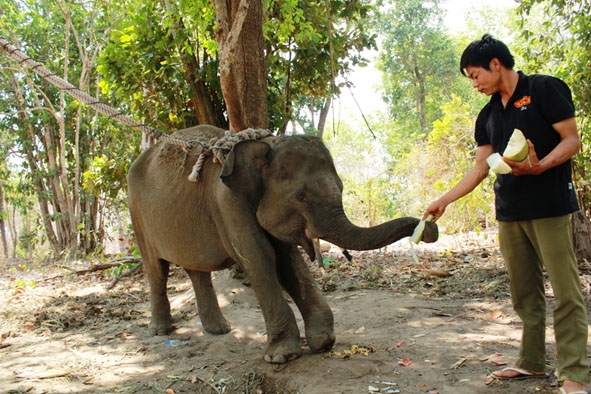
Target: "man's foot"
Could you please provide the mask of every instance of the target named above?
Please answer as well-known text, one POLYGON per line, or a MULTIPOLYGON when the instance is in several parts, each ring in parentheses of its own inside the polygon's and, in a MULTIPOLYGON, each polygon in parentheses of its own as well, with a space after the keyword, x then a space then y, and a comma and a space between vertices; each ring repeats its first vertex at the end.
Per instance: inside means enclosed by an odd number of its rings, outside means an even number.
POLYGON ((562 386, 559 391, 560 394, 588 394, 587 387, 583 384, 567 380, 565 380, 562 385, 562 386))
POLYGON ((492 375, 495 378, 503 380, 518 380, 536 378, 546 378, 550 375, 544 371, 540 372, 526 370, 515 366, 507 367, 497 371, 493 372, 492 375))

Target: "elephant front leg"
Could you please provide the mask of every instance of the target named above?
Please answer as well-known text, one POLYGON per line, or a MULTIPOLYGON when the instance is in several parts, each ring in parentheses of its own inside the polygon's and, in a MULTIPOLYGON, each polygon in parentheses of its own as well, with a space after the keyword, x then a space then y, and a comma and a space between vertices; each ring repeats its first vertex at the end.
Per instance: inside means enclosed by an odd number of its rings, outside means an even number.
POLYGON ((170 304, 167 295, 167 280, 169 269, 169 263, 165 261, 150 261, 144 258, 144 267, 150 286, 151 312, 151 319, 149 327, 151 335, 166 335, 172 332, 172 321, 170 309, 170 304))
POLYGON ((282 290, 276 278, 274 269, 269 268, 264 270, 266 275, 254 275, 247 270, 247 274, 251 280, 252 285, 262 310, 265 321, 268 339, 267 347, 265 351, 264 360, 270 363, 277 364, 282 364, 297 358, 301 355, 300 335, 293 312, 287 303, 283 295, 282 290))
POLYGON ((321 352, 330 350, 335 343, 334 324, 334 319, 332 311, 321 292, 316 282, 297 248, 279 243, 275 250, 278 257, 277 270, 280 282, 293 299, 301 313, 305 324, 305 331, 307 343, 312 352, 321 352))
POLYGON ((296 324, 295 331, 295 336, 293 330, 289 330, 284 333, 280 330, 271 335, 268 332, 268 344, 265 352, 264 359, 267 362, 275 364, 283 364, 297 358, 301 355, 301 349, 299 341, 299 331, 296 324))
MULTIPOLYGON (((277 277, 276 257, 272 246, 267 237, 260 227, 255 216, 241 215, 223 215, 223 225, 218 223, 218 227, 223 234, 226 250, 232 251, 231 256, 232 260, 239 263, 245 271, 250 281, 262 311, 265 322, 267 335, 267 345, 264 356, 265 361, 276 364, 282 364, 301 356, 300 335, 294 314, 283 295, 283 291, 277 277)), ((237 200, 233 194, 228 196, 227 206, 238 212, 237 200)), ((243 206, 244 212, 252 212, 250 206, 243 206)))
POLYGON ((220 309, 216 294, 212 284, 210 272, 203 272, 185 269, 192 282, 196 298, 198 311, 204 330, 212 334, 223 334, 227 333, 231 330, 231 326, 222 313, 220 309))

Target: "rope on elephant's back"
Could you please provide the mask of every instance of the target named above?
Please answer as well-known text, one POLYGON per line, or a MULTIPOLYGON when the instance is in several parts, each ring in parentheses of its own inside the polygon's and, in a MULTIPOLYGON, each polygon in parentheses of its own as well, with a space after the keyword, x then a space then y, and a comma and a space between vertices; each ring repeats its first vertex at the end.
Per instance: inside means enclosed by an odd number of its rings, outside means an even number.
POLYGON ((246 140, 258 140, 272 135, 271 131, 263 129, 255 129, 249 128, 239 132, 225 131, 224 136, 218 139, 214 138, 209 141, 209 148, 202 151, 189 176, 188 175, 188 180, 192 182, 196 182, 199 180, 203 164, 208 156, 212 155, 214 163, 223 163, 227 154, 233 147, 238 142, 246 140))

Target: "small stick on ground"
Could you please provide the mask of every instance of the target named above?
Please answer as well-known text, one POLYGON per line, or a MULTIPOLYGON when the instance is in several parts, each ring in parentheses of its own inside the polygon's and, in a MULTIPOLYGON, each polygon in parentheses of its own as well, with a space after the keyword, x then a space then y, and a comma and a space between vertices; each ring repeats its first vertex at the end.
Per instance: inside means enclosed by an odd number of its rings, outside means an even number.
POLYGON ((139 260, 138 264, 133 268, 131 270, 127 270, 117 277, 115 279, 107 288, 107 290, 112 290, 121 279, 123 278, 131 275, 142 267, 142 260, 139 260))

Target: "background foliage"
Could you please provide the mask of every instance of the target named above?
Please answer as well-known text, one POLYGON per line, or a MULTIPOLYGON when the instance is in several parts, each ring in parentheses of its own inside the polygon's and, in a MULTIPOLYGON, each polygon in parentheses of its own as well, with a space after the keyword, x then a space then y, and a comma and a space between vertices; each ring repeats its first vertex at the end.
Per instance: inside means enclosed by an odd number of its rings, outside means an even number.
MULTIPOLYGON (((591 20, 590 2, 541 1, 525 0, 508 12, 481 8, 467 16, 466 31, 448 32, 443 23, 444 11, 439 0, 375 1, 320 1, 272 0, 265 2, 264 30, 267 56, 270 124, 273 132, 319 132, 315 119, 353 85, 351 70, 369 63, 369 54, 377 53, 375 63, 382 75, 381 93, 386 110, 360 115, 351 113, 332 121, 324 138, 331 150, 345 186, 345 206, 353 221, 361 225, 374 225, 396 216, 421 216, 426 206, 458 181, 473 163, 473 121, 488 98, 475 92, 458 71, 458 56, 469 42, 489 32, 506 42, 517 57, 517 68, 529 73, 549 73, 564 79, 571 86, 577 106, 577 118, 583 141, 583 150, 575 159, 575 177, 582 207, 589 216, 590 188, 589 122, 591 110, 591 20)), ((197 125, 203 119, 224 127, 227 121, 219 84, 214 11, 209 1, 137 0, 80 1, 76 0, 0 0, 0 34, 32 57, 83 90, 144 123, 166 131, 197 125), (206 118, 199 109, 204 99, 212 111, 206 118)), ((109 235, 129 233, 125 202, 125 177, 128 167, 139 152, 140 135, 82 106, 0 53, 0 207, 4 254, 62 256, 101 252, 109 235)), ((448 232, 479 230, 493 224, 491 176, 473 193, 449 207, 439 224, 448 232)))

